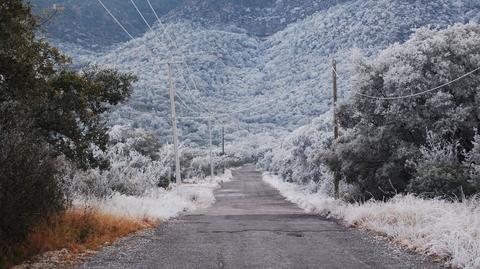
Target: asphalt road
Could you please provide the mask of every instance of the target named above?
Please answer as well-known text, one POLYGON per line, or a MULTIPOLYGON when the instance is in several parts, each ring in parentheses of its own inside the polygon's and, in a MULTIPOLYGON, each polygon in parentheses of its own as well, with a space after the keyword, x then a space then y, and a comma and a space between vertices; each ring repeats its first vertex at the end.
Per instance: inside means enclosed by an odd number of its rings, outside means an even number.
POLYGON ((234 179, 230 182, 226 183, 215 193, 217 202, 210 208, 161 224, 156 230, 143 232, 121 240, 116 244, 103 250, 79 268, 259 268, 416 268, 439 268, 423 256, 406 252, 390 244, 372 237, 364 232, 348 228, 319 216, 304 213, 301 209, 286 200, 274 189, 261 180, 261 173, 255 170, 254 166, 249 165, 233 171, 234 179))

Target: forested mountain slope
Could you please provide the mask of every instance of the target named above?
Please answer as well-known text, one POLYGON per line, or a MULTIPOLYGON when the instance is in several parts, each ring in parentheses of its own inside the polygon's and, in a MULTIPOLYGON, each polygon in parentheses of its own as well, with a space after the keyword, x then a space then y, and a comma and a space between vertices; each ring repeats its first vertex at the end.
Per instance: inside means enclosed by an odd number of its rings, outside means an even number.
MULTIPOLYGON (((165 140, 169 140, 170 133, 165 64, 161 64, 172 52, 176 55, 186 55, 186 62, 199 90, 194 92, 194 86, 190 79, 186 88, 180 73, 186 73, 186 65, 175 65, 176 89, 183 101, 195 111, 189 111, 184 105, 179 105, 180 115, 197 116, 200 112, 199 104, 219 113, 247 109, 230 117, 223 117, 217 123, 226 125, 229 141, 236 137, 245 137, 247 133, 269 132, 273 134, 281 130, 292 130, 307 123, 312 119, 328 111, 330 106, 331 74, 330 66, 332 58, 337 58, 341 77, 339 84, 342 95, 349 95, 348 81, 352 49, 358 49, 370 56, 390 44, 406 40, 415 28, 428 25, 442 28, 457 22, 479 21, 480 2, 475 0, 407 1, 391 0, 387 1, 363 0, 340 3, 293 24, 265 39, 240 31, 229 31, 216 25, 194 24, 187 21, 167 24, 167 32, 179 47, 179 52, 170 44, 161 26, 157 28, 157 35, 149 33, 133 41, 126 43, 102 56, 90 60, 97 65, 108 65, 138 74, 140 78, 132 101, 117 111, 111 124, 130 124, 154 131, 165 140), (154 57, 148 48, 156 50, 154 57)), ((181 124, 185 144, 204 144, 206 135, 205 120, 183 120, 181 124)))
MULTIPOLYGON (((96 0, 78 1, 80 0, 30 0, 36 14, 41 17, 41 22, 45 21, 44 26, 48 35, 48 37, 63 42, 71 42, 89 49, 102 50, 107 46, 127 41, 128 37, 118 31, 117 27, 96 0), (53 6, 64 7, 64 10, 54 11, 53 6)), ((114 14, 123 22, 132 35, 138 37, 143 35, 148 29, 131 4, 129 0, 104 0, 105 5, 109 6, 114 14)), ((181 4, 181 1, 173 0, 163 0, 159 1, 151 0, 152 5, 160 15, 166 14, 171 10, 181 4)), ((149 22, 153 22, 155 18, 146 1, 135 1, 149 22)))
POLYGON ((243 29, 249 34, 261 37, 269 36, 283 29, 288 25, 303 19, 319 11, 327 9, 338 4, 347 2, 351 0, 324 0, 320 1, 316 0, 266 0, 262 1, 248 0, 184 0, 183 4, 172 10, 166 17, 168 21, 173 22, 181 20, 186 20, 198 22, 207 27, 214 25, 221 28, 234 26, 243 29))
MULTIPOLYGON (((150 0, 152 5, 163 20, 171 23, 187 20, 207 27, 214 26, 219 28, 242 32, 261 37, 269 36, 283 29, 289 24, 300 20, 319 11, 350 0, 309 0, 305 1, 293 0, 266 0, 262 1, 240 0, 150 0)), ((85 47, 98 50, 104 46, 108 46, 129 40, 126 36, 117 31, 116 25, 111 23, 111 19, 104 11, 100 4, 96 1, 50 0, 32 0, 35 12, 43 18, 47 18, 55 12, 52 8, 54 4, 58 7, 65 7, 63 11, 56 12, 54 17, 45 26, 51 38, 57 39, 64 42, 73 42, 85 47)), ((148 29, 136 12, 130 1, 123 1, 103 0, 104 3, 120 21, 124 23, 127 30, 137 37, 143 35, 148 29)), ((143 0, 134 0, 150 24, 154 21, 155 17, 147 2, 143 0)))

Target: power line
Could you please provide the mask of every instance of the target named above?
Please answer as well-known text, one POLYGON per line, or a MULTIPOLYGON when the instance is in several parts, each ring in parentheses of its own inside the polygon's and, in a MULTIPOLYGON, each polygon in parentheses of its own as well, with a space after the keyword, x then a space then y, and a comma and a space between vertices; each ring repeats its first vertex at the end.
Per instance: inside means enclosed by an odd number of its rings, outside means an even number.
MULTIPOLYGON (((467 77, 480 70, 480 67, 479 67, 457 78, 431 89, 408 95, 383 97, 373 96, 361 93, 356 91, 352 91, 354 94, 365 98, 377 100, 395 100, 411 98, 429 93, 440 89, 450 85, 466 77, 467 77)), ((187 76, 191 81, 196 91, 199 92, 195 81, 189 71, 189 66, 185 60, 185 55, 180 51, 179 47, 167 31, 167 29, 160 19, 157 13, 151 4, 150 0, 146 0, 150 8, 153 12, 158 23, 163 29, 163 33, 169 40, 171 44, 180 54, 186 67, 187 76)), ((256 107, 264 106, 279 100, 276 98, 271 100, 258 104, 227 113, 221 113, 214 115, 217 117, 225 116, 232 117, 232 115, 246 111, 256 107)), ((134 38, 104 4, 101 0, 97 0, 113 19, 129 37, 133 40, 134 38)), ((141 17, 144 22, 153 33, 158 40, 161 41, 157 33, 148 22, 138 7, 133 0, 129 0, 141 17)), ((186 104, 182 97, 181 99, 178 92, 177 96, 179 100, 186 108, 195 113, 202 114, 198 111, 197 111, 186 104)), ((212 116, 200 116, 198 117, 180 117, 183 119, 206 119, 212 116)), ((209 110, 203 106, 201 106, 192 100, 195 106, 209 113, 209 110)), ((182 71, 182 76, 180 76, 188 89, 189 85, 182 71)), ((296 92, 293 90, 284 94, 286 95, 296 92)), ((336 75, 340 77, 335 69, 332 68, 336 75)), ((151 50, 153 54, 155 54, 152 48, 151 50)))
MULTIPOLYGON (((173 88, 173 82, 171 73, 171 64, 173 64, 173 57, 172 61, 167 64, 168 70, 169 86, 170 104, 171 110, 173 139, 175 152, 175 172, 177 184, 181 184, 180 161, 178 139, 177 123, 175 107, 175 96, 173 88)), ((132 41, 134 40, 133 36, 129 34, 127 30, 123 26, 110 11, 103 3, 101 0, 97 0, 107 12, 117 23, 124 31, 128 34, 132 41)), ((132 3, 136 9, 142 17, 142 18, 150 29, 150 27, 148 23, 143 16, 138 8, 135 3, 131 0, 132 3)), ((153 48, 147 47, 150 51, 154 57, 153 58, 156 63, 158 60, 156 54, 153 48)))
MULTIPOLYGON (((480 67, 477 68, 455 79, 436 87, 431 89, 412 94, 402 96, 382 97, 373 96, 364 94, 356 91, 351 91, 355 94, 366 98, 380 100, 396 100, 409 98, 418 96, 438 90, 454 83, 480 70, 480 67)), ((338 77, 340 77, 336 71, 332 68, 332 69, 338 77)))
MULTIPOLYGON (((212 119, 210 114, 210 118, 208 119, 209 141, 210 168, 211 172, 211 176, 213 179, 214 175, 213 152, 212 149, 212 119)), ((130 0, 133 5, 144 21, 145 23, 150 29, 160 42, 160 39, 157 34, 151 27, 144 17, 141 12, 133 1, 134 0, 130 0)), ((182 182, 179 179, 181 175, 179 169, 180 163, 179 156, 180 155, 176 154, 176 166, 177 182, 182 182)), ((174 116, 174 142, 177 143, 178 139, 176 132, 176 117, 174 116)), ((173 93, 173 85, 171 79, 171 68, 170 70, 171 64, 168 65, 169 70, 170 84, 170 92, 173 93)), ((185 106, 193 111, 184 101, 180 99, 185 106)), ((171 97, 172 107, 173 107, 173 96, 171 93, 171 97)), ((185 62, 185 58, 182 54, 183 58, 184 63, 185 62)), ((174 110, 172 115, 176 115, 174 110)), ((185 83, 187 87, 188 89, 188 83, 185 83)), ((172 60, 173 62, 173 55, 172 60)), ((182 76, 183 79, 183 73, 182 76)))
MULTIPOLYGON (((130 0, 130 1, 135 9, 138 13, 144 22, 150 30, 155 36, 160 43, 161 41, 159 37, 158 37, 156 32, 155 32, 151 26, 145 18, 145 17, 133 0, 130 0)), ((196 111, 186 104, 184 100, 181 100, 184 98, 180 98, 180 94, 177 92, 174 93, 177 95, 177 99, 179 99, 184 106, 191 111, 195 113, 198 113, 198 111, 196 111)), ((184 77, 185 83, 185 84, 188 88, 188 86, 184 77)), ((173 61, 173 56, 171 56, 171 57, 173 61)), ((183 74, 182 75, 183 77, 183 74)))
MULTIPOLYGON (((173 39, 167 31, 167 27, 165 27, 157 13, 153 7, 150 1, 151 0, 147 0, 147 2, 150 8, 153 12, 159 25, 163 28, 163 35, 167 36, 167 37, 170 41, 171 45, 180 53, 183 61, 185 63, 187 75, 192 83, 196 91, 199 92, 196 81, 194 80, 192 75, 189 70, 189 66, 186 62, 184 54, 182 53, 181 52, 178 46, 178 45, 173 39)), ((188 89, 188 84, 182 73, 182 77, 188 89)), ((206 108, 204 108, 205 111, 208 112, 210 111, 206 108)))
MULTIPOLYGON (((198 108, 198 109, 202 111, 202 110, 207 113, 210 113, 209 109, 208 109, 204 106, 199 104, 195 101, 193 100, 195 99, 191 99, 191 103, 198 108)), ((180 76, 186 86, 187 90, 189 90, 191 93, 191 89, 190 91, 189 88, 187 80, 185 78, 183 73, 182 72, 181 76, 180 76)), ((198 111, 197 113, 199 113, 198 111)))
POLYGON ((193 109, 188 105, 186 103, 183 99, 178 92, 175 92, 175 94, 182 105, 192 112, 197 114, 201 114, 199 113, 198 112, 198 111, 193 109))
POLYGON ((227 113, 221 114, 218 115, 228 115, 237 114, 243 112, 244 112, 253 108, 254 108, 266 105, 278 100, 274 99, 271 99, 273 100, 268 101, 258 104, 241 109, 227 113))
MULTIPOLYGON (((112 13, 101 0, 97 0, 112 18, 121 28, 130 38, 132 40, 134 40, 133 36, 126 29, 123 25, 112 13)), ((138 7, 133 0, 130 0, 133 5, 137 11, 140 15, 142 19, 147 25, 151 30, 153 30, 148 23, 143 15, 140 11, 138 7)), ((177 99, 188 109, 195 113, 199 112, 192 109, 192 108, 187 105, 186 104, 179 96, 178 92, 175 94, 177 95, 177 99)), ((147 47, 154 56, 156 54, 153 50, 152 48, 147 47)))
POLYGON ((104 4, 101 0, 97 0, 107 12, 113 19, 122 29, 130 38, 131 39, 133 40, 134 38, 126 29, 120 22, 110 11, 104 4))
MULTIPOLYGON (((162 23, 156 11, 151 4, 149 0, 147 0, 147 2, 149 6, 153 12, 156 18, 157 22, 159 22, 159 24, 163 24, 162 23)), ((164 32, 163 34, 167 33, 166 32, 166 28, 165 26, 163 30, 164 32)))
POLYGON ((297 89, 295 89, 293 90, 288 92, 284 94, 284 95, 268 101, 251 106, 246 107, 238 110, 226 113, 221 114, 217 114, 221 116, 224 115, 228 115, 237 114, 257 107, 262 106, 278 101, 278 99, 282 98, 297 91, 297 89))
POLYGON ((179 119, 192 120, 197 119, 206 119, 209 117, 207 116, 180 116, 176 118, 179 119))
MULTIPOLYGON (((133 0, 130 0, 130 1, 144 22, 160 43, 161 41, 161 40, 158 36, 158 34, 152 27, 148 22, 143 15, 143 14, 133 0)), ((155 16, 161 25, 160 19, 151 5, 151 3, 149 3, 149 4, 153 11, 155 15, 155 16)), ((182 74, 181 78, 182 78, 188 90, 189 86, 188 83, 184 77, 183 71, 182 74)), ((208 109, 204 108, 204 107, 197 104, 195 104, 200 110, 204 110, 204 111, 208 112, 208 109)), ((185 62, 185 58, 183 54, 182 55, 182 61, 185 62)), ((172 39, 170 37, 171 42, 174 43, 172 39)), ((177 50, 178 50, 178 46, 175 46, 177 50)), ((166 27, 164 31, 165 33, 166 31, 166 27)), ((173 59, 173 56, 170 57, 173 59)), ((196 87, 196 84, 193 85, 196 87)), ((192 103, 194 103, 193 100, 192 103)))
MULTIPOLYGON (((289 94, 293 93, 297 90, 293 90, 291 91, 284 94, 284 95, 274 99, 251 106, 246 107, 241 109, 226 113, 218 113, 214 115, 212 115, 213 118, 218 118, 229 117, 229 118, 238 120, 240 119, 232 115, 237 114, 257 107, 262 106, 278 101, 278 99, 282 98, 289 94)), ((207 119, 211 116, 186 116, 184 117, 179 117, 177 118, 184 119, 207 119)))
MULTIPOLYGON (((256 107, 262 106, 273 102, 277 100, 275 99, 262 103, 247 107, 247 108, 242 109, 226 113, 222 113, 216 114, 213 116, 218 118, 220 117, 227 116, 232 117, 233 114, 238 114, 238 113, 246 111, 256 107)), ((193 118, 204 119, 202 118, 207 118, 210 116, 201 116, 197 117, 179 117, 184 119, 186 118, 190 119, 193 118)))
MULTIPOLYGON (((51 21, 58 12, 57 8, 56 10, 55 8, 53 13, 52 11, 52 14, 46 18, 41 22, 39 22, 38 27, 42 27, 47 23, 51 21)), ((45 8, 44 11, 46 10, 45 8)))
MULTIPOLYGON (((159 24, 163 28, 163 32, 167 37, 172 45, 180 54, 182 58, 185 64, 185 56, 180 50, 178 46, 171 36, 169 35, 165 26, 161 21, 158 15, 149 0, 146 1, 153 12, 159 24)), ((156 33, 151 26, 147 21, 138 7, 133 0, 129 0, 132 3, 144 22, 147 26, 154 34, 159 41, 161 41, 157 35, 157 31, 156 33)), ((255 107, 257 107, 271 103, 276 100, 272 100, 246 108, 240 110, 228 113, 224 113, 223 115, 240 113, 255 107)), ((196 91, 198 91, 198 89, 195 81, 190 73, 188 69, 190 67, 186 64, 187 69, 186 71, 188 76, 192 82, 196 91)), ((209 110, 199 105, 194 102, 197 107, 209 112, 209 110)), ((182 78, 188 89, 188 84, 182 73, 182 78)), ((183 101, 183 104, 189 108, 192 112, 196 112, 189 107, 183 101)), ((200 118, 205 118, 203 117, 197 117, 200 118)), ((293 93, 293 91, 289 93, 293 93)), ((223 114, 219 114, 219 116, 223 114)))
MULTIPOLYGON (((432 92, 452 84, 476 72, 480 70, 480 67, 479 67, 455 79, 434 88, 428 90, 413 94, 403 96, 389 97, 380 97, 372 96, 353 91, 354 94, 367 98, 371 99, 384 100, 394 100, 410 98, 432 92)), ((252 106, 247 107, 242 109, 227 113, 219 114, 216 116, 223 116, 235 114, 243 112, 251 109, 256 107, 263 106, 269 104, 278 100, 278 98, 271 100, 252 106)), ((338 77, 340 77, 335 69, 332 66, 332 69, 338 77)), ((294 90, 287 93, 286 95, 294 92, 294 90)))
POLYGON ((141 17, 142 19, 149 28, 151 31, 152 29, 147 21, 140 10, 139 9, 138 7, 133 0, 130 0, 130 1, 134 7, 141 17))

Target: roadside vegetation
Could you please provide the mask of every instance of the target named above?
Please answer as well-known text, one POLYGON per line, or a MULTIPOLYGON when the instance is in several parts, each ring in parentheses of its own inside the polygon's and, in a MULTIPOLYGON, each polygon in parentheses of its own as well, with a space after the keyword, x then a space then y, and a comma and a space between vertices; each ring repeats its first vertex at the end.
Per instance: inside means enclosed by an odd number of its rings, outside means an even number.
POLYGON ((350 189, 342 193, 350 199, 359 201, 388 199, 398 194, 414 193, 423 197, 441 197, 455 200, 474 195, 480 191, 479 167, 480 163, 480 136, 477 131, 480 125, 480 25, 473 23, 464 25, 458 24, 442 30, 423 28, 417 30, 405 44, 395 44, 373 57, 366 57, 355 51, 353 57, 355 72, 351 84, 354 92, 340 104, 339 117, 341 132, 338 142, 334 144, 330 119, 332 114, 326 114, 311 125, 303 127, 273 146, 265 148, 259 159, 259 164, 290 181, 321 186, 330 181, 334 172, 340 174, 342 183, 350 189), (443 87, 414 96, 409 96, 451 82, 443 87), (408 95, 406 98, 381 99, 408 95))
POLYGON ((330 114, 317 119, 310 125, 299 129, 276 145, 265 148, 259 156, 258 164, 292 184, 279 182, 266 174, 267 181, 281 190, 287 198, 309 211, 344 220, 347 224, 376 232, 420 252, 439 257, 450 265, 463 268, 478 268, 480 264, 480 234, 479 228, 480 219, 478 195, 480 191, 480 134, 480 24, 457 24, 445 29, 420 28, 405 43, 393 45, 373 57, 367 57, 355 50, 352 59, 356 66, 351 82, 354 93, 342 103, 339 110, 340 139, 334 144, 330 114), (340 200, 334 200, 334 173, 340 176, 340 200))
MULTIPOLYGON (((36 18, 32 16, 30 8, 21 1, 3 1, 0 8, 0 109, 0 203, 0 267, 8 266, 40 251, 62 244, 86 242, 90 237, 88 228, 94 230, 113 224, 103 216, 83 214, 84 221, 78 222, 79 227, 74 227, 72 218, 81 216, 70 211, 71 197, 67 189, 68 183, 63 180, 62 167, 68 165, 80 171, 91 168, 106 169, 110 166, 108 160, 95 153, 100 150, 106 150, 108 143, 108 134, 102 115, 118 104, 125 101, 131 95, 131 84, 136 79, 133 75, 119 73, 113 70, 92 68, 78 72, 68 69, 69 59, 60 53, 43 40, 37 39, 35 34, 38 26, 36 18), (60 232, 72 235, 68 240, 60 232), (60 243, 62 237, 65 241, 60 243)), ((125 232, 122 225, 111 225, 109 229, 118 229, 120 234, 125 232)), ((114 237, 118 232, 109 232, 106 236, 114 237)), ((132 227, 126 230, 135 230, 134 225, 128 224, 132 227)))

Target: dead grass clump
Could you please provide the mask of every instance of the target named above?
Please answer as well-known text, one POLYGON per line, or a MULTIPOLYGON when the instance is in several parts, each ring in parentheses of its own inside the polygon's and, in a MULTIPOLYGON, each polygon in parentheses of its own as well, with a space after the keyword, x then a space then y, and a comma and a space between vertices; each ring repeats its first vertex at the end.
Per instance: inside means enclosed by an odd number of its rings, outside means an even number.
POLYGON ((24 242, 15 246, 4 247, 0 253, 0 261, 3 260, 3 266, 8 267, 40 254, 50 251, 62 249, 66 249, 73 253, 79 253, 89 250, 95 250, 104 245, 111 244, 114 240, 142 229, 153 227, 155 223, 148 220, 139 220, 117 216, 100 212, 92 209, 70 209, 65 212, 52 215, 44 221, 33 228, 24 242))

